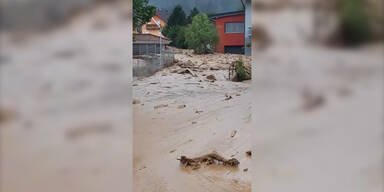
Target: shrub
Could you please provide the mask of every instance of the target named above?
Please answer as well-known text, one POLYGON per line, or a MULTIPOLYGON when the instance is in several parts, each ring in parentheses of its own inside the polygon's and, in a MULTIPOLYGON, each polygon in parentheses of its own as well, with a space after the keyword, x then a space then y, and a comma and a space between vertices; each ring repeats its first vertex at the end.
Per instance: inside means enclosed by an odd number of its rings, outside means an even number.
POLYGON ((188 26, 185 31, 185 40, 189 48, 193 49, 196 54, 202 54, 213 53, 215 49, 216 43, 218 42, 219 38, 218 33, 217 35, 217 30, 213 23, 211 23, 206 14, 198 14, 193 18, 192 23, 193 24, 188 25, 188 26))
POLYGON ((239 81, 243 81, 249 79, 247 74, 245 70, 244 64, 242 60, 243 59, 240 59, 236 61, 235 71, 236 73, 236 79, 239 81))
POLYGON ((368 14, 366 8, 367 8, 364 3, 364 0, 340 0, 340 7, 339 11, 340 21, 340 34, 342 38, 343 43, 349 45, 359 45, 371 39, 372 35, 371 27, 370 23, 371 19, 368 14))

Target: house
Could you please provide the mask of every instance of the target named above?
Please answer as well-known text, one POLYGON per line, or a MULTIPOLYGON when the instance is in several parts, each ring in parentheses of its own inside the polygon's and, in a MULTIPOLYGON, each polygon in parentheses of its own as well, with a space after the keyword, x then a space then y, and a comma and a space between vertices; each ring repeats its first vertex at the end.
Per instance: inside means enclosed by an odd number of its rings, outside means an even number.
POLYGON ((220 40, 216 46, 216 52, 221 53, 225 53, 244 54, 244 37, 245 23, 244 25, 245 19, 245 11, 234 11, 236 12, 218 13, 220 14, 211 15, 210 18, 214 20, 218 33, 220 40))
POLYGON ((251 55, 251 24, 252 26, 251 17, 251 0, 241 0, 244 10, 231 12, 222 13, 210 15, 210 19, 214 20, 214 22, 219 34, 220 40, 216 46, 216 52, 221 53, 227 53, 240 54, 251 55))
POLYGON ((170 40, 163 35, 161 31, 166 25, 166 21, 168 17, 168 11, 163 9, 159 9, 149 22, 141 26, 139 32, 134 32, 133 37, 133 56, 142 55, 152 55, 161 54, 161 50, 165 50, 166 46, 170 44, 170 40))
POLYGON ((162 29, 166 26, 166 21, 168 16, 168 12, 165 10, 158 10, 154 16, 152 17, 150 21, 145 24, 141 26, 141 33, 146 34, 152 34, 158 36, 164 37, 162 33, 161 34, 162 29))

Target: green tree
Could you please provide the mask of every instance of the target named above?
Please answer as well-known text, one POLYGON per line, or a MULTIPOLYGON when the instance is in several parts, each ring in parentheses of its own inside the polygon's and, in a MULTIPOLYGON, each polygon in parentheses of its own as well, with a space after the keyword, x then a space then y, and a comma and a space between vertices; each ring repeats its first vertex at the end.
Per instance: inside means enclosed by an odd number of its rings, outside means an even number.
POLYGON ((182 5, 177 5, 173 10, 169 18, 168 19, 167 25, 170 26, 174 26, 178 25, 183 26, 181 25, 186 25, 186 15, 184 11, 181 6, 182 5))
POLYGON ((219 37, 217 33, 217 30, 214 24, 212 23, 211 22, 206 14, 197 14, 193 19, 192 24, 188 25, 185 32, 185 37, 188 48, 192 48, 196 54, 202 54, 213 53, 215 49, 216 45, 216 44, 219 40, 219 37))
POLYGON ((185 41, 185 32, 186 28, 185 26, 181 26, 177 25, 175 26, 171 26, 167 28, 167 36, 170 40, 171 38, 171 45, 176 47, 179 48, 183 48, 183 49, 187 48, 187 45, 185 41))
POLYGON ((166 26, 163 31, 163 34, 171 40, 171 45, 176 47, 179 48, 187 48, 186 46, 185 39, 184 30, 185 32, 184 26, 187 24, 186 15, 181 6, 177 5, 172 12, 169 18, 168 17, 168 22, 166 26))
POLYGON ((148 4, 148 0, 133 0, 133 25, 134 29, 135 29, 141 26, 147 22, 155 15, 156 11, 156 7, 149 5, 148 4))
POLYGON ((187 19, 187 23, 190 24, 192 23, 193 17, 199 14, 199 10, 195 7, 190 11, 190 13, 187 19))
POLYGON ((188 48, 185 37, 186 28, 188 27, 183 26, 179 26, 179 29, 176 37, 175 40, 176 47, 184 49, 188 48))

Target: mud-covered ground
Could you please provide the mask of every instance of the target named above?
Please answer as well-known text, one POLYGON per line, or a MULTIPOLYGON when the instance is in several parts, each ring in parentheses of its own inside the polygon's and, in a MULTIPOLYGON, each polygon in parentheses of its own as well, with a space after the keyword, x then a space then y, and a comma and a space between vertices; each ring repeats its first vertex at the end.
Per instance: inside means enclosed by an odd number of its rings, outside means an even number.
POLYGON ((246 155, 246 151, 250 150, 251 144, 250 140, 251 126, 251 102, 249 92, 250 82, 233 82, 227 80, 228 74, 229 61, 238 59, 238 55, 215 54, 203 56, 195 55, 188 51, 175 55, 178 63, 171 67, 164 69, 149 77, 134 81, 134 104, 133 108, 134 120, 134 191, 250 191, 250 182, 251 176, 248 170, 252 159, 246 155), (240 164, 237 168, 220 165, 204 166, 196 170, 182 167, 177 159, 181 156, 194 157, 205 155, 214 151, 228 159, 235 158, 239 160, 240 164), (188 65, 193 73, 184 73, 183 64, 188 65), (202 63, 206 63, 203 69, 200 68, 202 63), (212 75, 215 77, 216 81, 211 79, 212 75))

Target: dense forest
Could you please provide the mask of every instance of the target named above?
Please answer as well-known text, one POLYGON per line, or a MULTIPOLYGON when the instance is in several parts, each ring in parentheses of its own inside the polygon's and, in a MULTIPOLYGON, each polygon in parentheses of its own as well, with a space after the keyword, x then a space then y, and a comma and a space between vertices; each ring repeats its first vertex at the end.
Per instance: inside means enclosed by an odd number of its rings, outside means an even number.
POLYGON ((167 1, 161 0, 149 0, 150 4, 156 6, 157 8, 161 8, 166 9, 170 12, 172 12, 172 11, 175 6, 175 5, 180 4, 185 12, 188 13, 195 7, 201 12, 206 13, 217 13, 233 11, 241 10, 243 8, 240 0, 165 0, 167 1))

